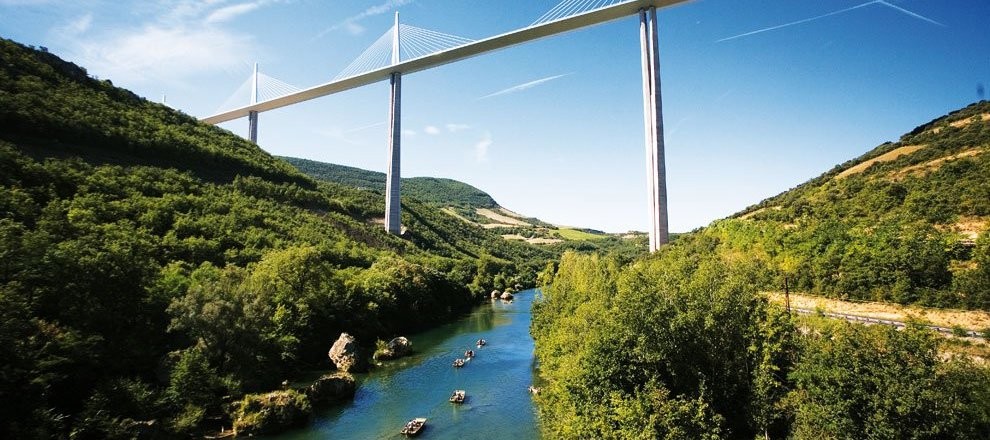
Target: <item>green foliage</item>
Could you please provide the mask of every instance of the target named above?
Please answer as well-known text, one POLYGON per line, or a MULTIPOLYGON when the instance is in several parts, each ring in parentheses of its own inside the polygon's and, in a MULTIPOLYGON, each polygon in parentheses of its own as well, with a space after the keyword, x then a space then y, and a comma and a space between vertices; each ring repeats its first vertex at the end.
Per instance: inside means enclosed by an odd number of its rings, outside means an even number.
POLYGON ((987 253, 985 240, 973 250, 952 227, 963 218, 983 218, 990 215, 990 173, 990 124, 979 116, 990 112, 990 102, 983 101, 919 127, 895 143, 887 143, 789 191, 766 200, 697 234, 718 236, 717 251, 767 259, 777 290, 787 275, 793 282, 790 287, 835 297, 984 310, 990 309, 990 261, 980 261, 987 253), (842 171, 905 146, 922 146, 918 150, 885 162, 878 162, 863 171, 838 178, 842 171))
POLYGON ((325 364, 328 347, 345 330, 367 341, 433 325, 468 309, 478 300, 471 289, 491 289, 496 280, 533 285, 535 274, 554 254, 523 243, 511 243, 413 200, 403 204, 404 237, 388 235, 374 219, 382 217, 384 202, 380 194, 311 180, 286 163, 230 133, 88 77, 84 69, 3 39, 0 44, 0 239, 0 399, 18 404, 0 406, 0 438, 107 438, 199 434, 202 422, 222 417, 222 397, 267 390, 299 370, 325 364))
POLYGON ((241 401, 234 404, 231 417, 234 421, 233 427, 239 435, 249 435, 272 433, 301 425, 308 421, 312 411, 312 407, 306 394, 295 390, 283 390, 261 394, 245 395, 241 401))
POLYGON ((990 369, 965 357, 947 357, 940 350, 942 338, 928 330, 914 327, 901 331, 884 326, 866 326, 824 320, 803 322, 799 333, 789 315, 754 292, 765 269, 746 261, 711 253, 715 241, 696 240, 678 241, 653 257, 622 266, 607 257, 566 254, 536 308, 531 331, 536 340, 541 376, 546 382, 537 398, 543 429, 550 438, 986 438, 990 432, 990 369))
POLYGON ((929 332, 912 328, 899 332, 888 327, 839 324, 805 339, 804 355, 791 374, 796 388, 791 397, 795 410, 794 435, 799 438, 986 438, 990 433, 990 369, 979 367, 966 359, 955 358, 945 362, 938 359, 939 338, 929 332))
POLYGON ((792 335, 790 323, 755 293, 751 277, 743 270, 731 270, 720 262, 709 258, 694 259, 673 251, 657 259, 643 260, 622 269, 615 260, 596 256, 564 255, 552 284, 543 291, 545 300, 537 305, 532 327, 543 376, 551 382, 540 395, 541 419, 548 432, 560 437, 620 438, 631 432, 641 432, 644 438, 740 437, 777 427, 772 409, 785 393, 778 374, 787 368, 792 335), (673 411, 645 419, 629 414, 646 414, 650 410, 673 411))

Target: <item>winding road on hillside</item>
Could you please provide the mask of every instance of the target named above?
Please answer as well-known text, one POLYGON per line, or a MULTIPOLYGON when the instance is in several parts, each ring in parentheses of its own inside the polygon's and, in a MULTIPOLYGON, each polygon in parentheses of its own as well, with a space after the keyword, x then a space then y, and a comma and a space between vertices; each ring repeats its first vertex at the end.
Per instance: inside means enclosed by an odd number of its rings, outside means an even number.
MULTIPOLYGON (((818 315, 834 319, 842 319, 851 322, 870 324, 876 324, 893 326, 899 328, 905 328, 908 324, 907 322, 877 318, 866 316, 851 314, 822 311, 811 309, 791 307, 792 311, 806 315, 818 315)), ((952 328, 927 324, 918 324, 923 327, 931 329, 940 333, 955 336, 957 332, 952 328)), ((981 337, 980 332, 972 330, 964 330, 967 337, 981 337)))

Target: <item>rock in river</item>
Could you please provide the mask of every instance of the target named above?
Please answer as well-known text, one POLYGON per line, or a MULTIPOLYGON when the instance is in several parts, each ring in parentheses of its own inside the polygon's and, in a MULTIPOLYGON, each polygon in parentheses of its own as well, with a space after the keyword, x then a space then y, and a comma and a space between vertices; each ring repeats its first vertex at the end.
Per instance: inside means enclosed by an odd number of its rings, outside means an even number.
POLYGON ((510 292, 506 291, 501 295, 501 299, 504 300, 512 300, 514 296, 510 292))
POLYGON ((368 363, 359 346, 355 338, 347 333, 342 333, 333 345, 328 354, 331 360, 338 370, 345 372, 366 372, 368 369, 368 363))
POLYGON ((388 360, 395 359, 409 355, 412 351, 412 343, 405 337, 400 336, 393 339, 386 344, 385 347, 377 351, 374 355, 375 360, 388 360))
POLYGON ((334 374, 326 374, 321 377, 305 390, 311 402, 315 406, 326 404, 335 403, 353 398, 356 390, 355 380, 350 374, 338 372, 334 374))

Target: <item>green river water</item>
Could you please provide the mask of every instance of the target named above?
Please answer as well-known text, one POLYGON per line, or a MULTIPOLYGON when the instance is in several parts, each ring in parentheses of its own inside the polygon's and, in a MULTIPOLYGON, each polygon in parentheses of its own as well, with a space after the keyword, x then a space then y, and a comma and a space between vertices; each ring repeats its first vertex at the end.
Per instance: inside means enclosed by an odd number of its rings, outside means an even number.
POLYGON ((404 439, 399 431, 408 420, 415 417, 428 417, 427 425, 418 438, 435 439, 539 439, 539 431, 535 408, 527 388, 533 383, 535 365, 533 341, 529 334, 530 310, 536 291, 528 290, 519 293, 512 303, 496 301, 481 306, 456 322, 425 332, 408 336, 416 352, 413 356, 391 362, 367 374, 356 375, 358 388, 353 402, 318 412, 309 427, 273 437, 282 440, 323 439, 404 439), (452 361, 472 348, 477 355, 462 368, 452 368, 452 361), (467 398, 464 404, 456 405, 447 401, 454 389, 466 390, 467 398), (475 341, 485 338, 489 344, 480 349, 475 347, 475 341))

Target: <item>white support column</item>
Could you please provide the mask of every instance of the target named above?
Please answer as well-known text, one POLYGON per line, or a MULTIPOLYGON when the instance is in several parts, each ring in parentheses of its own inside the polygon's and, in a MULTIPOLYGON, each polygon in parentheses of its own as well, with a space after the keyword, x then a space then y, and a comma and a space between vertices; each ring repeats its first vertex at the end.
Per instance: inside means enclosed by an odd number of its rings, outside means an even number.
MULTIPOLYGON (((249 129, 248 127, 249 134, 249 138, 253 143, 257 143, 258 117, 258 111, 249 111, 248 115, 249 129)), ((258 63, 254 63, 254 70, 252 78, 251 101, 252 105, 258 103, 258 63)))
POLYGON ((659 45, 656 9, 652 8, 640 10, 640 38, 641 42, 644 101, 644 114, 649 210, 651 221, 651 228, 649 232, 650 251, 654 252, 662 245, 668 243, 668 219, 662 110, 661 87, 659 68, 659 45))
MULTIPOLYGON (((391 97, 389 117, 388 150, 388 164, 386 172, 385 215, 385 228, 387 232, 397 235, 401 235, 400 170, 401 104, 401 72, 393 72, 390 77, 391 97)), ((396 12, 393 32, 392 65, 399 64, 399 29, 398 12, 396 12)))

